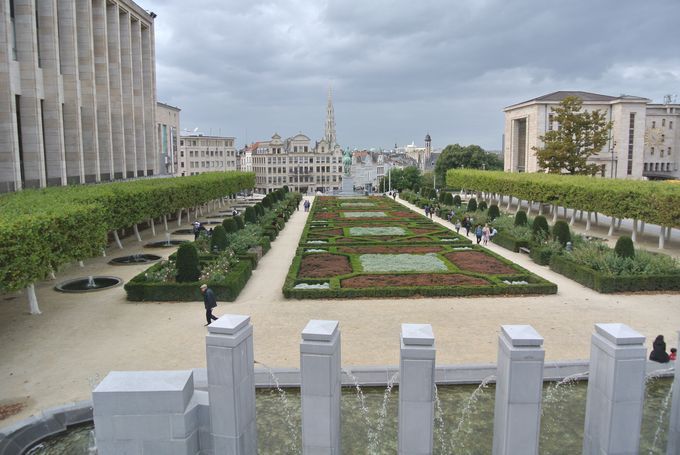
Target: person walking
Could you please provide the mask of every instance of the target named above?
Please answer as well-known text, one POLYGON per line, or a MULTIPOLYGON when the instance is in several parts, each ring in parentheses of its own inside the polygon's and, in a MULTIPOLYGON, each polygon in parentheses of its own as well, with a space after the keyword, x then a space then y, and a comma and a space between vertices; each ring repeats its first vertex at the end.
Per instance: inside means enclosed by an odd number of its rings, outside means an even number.
POLYGON ((488 245, 488 244, 490 237, 490 232, 491 232, 489 227, 488 224, 485 224, 484 228, 482 230, 482 234, 483 244, 484 246, 488 245))
POLYGON ((482 227, 478 224, 475 230, 475 234, 477 243, 479 245, 482 239, 483 231, 482 227))
POLYGON ((459 219, 456 219, 455 226, 456 232, 460 234, 461 224, 459 219))
POLYGON ((201 293, 203 294, 204 301, 204 305, 206 312, 206 322, 205 326, 209 325, 213 321, 219 319, 212 314, 213 307, 214 308, 218 305, 214 293, 205 283, 200 286, 201 293))

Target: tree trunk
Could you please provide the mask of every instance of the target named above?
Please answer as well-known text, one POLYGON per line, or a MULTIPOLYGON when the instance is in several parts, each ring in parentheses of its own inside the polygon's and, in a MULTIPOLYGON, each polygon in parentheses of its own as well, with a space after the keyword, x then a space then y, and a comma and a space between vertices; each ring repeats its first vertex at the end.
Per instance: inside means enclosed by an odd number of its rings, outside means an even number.
POLYGON ((34 315, 41 314, 38 304, 37 297, 36 297, 34 284, 30 284, 26 289, 28 299, 29 303, 29 308, 30 314, 34 315))
POLYGON ((635 219, 634 218, 633 222, 633 226, 631 238, 633 242, 637 242, 638 221, 639 220, 635 219))
POLYGON ((590 231, 591 227, 591 213, 589 210, 587 213, 586 227, 585 230, 586 232, 590 231))
POLYGON ((614 231, 616 222, 616 218, 614 217, 612 217, 610 223, 609 231, 608 232, 608 236, 612 236, 614 231))
POLYGON ((140 242, 142 241, 141 237, 139 233, 137 223, 133 224, 133 229, 135 236, 136 237, 138 242, 140 242))
POLYGON ((557 220, 558 216, 558 211, 559 207, 555 205, 553 205, 553 216, 552 221, 553 225, 557 220))
POLYGON ((117 245, 120 249, 123 249, 123 247, 116 230, 114 228, 113 233, 114 239, 117 245))
POLYGON ((78 260, 78 265, 82 268, 86 267, 84 265, 84 263, 81 259, 79 262, 78 260))
POLYGON ((661 225, 660 229, 658 241, 658 248, 660 249, 664 249, 665 247, 665 240, 666 232, 665 232, 667 228, 661 225))
POLYGON ((640 235, 643 235, 645 230, 645 222, 643 221, 641 221, 640 226, 640 232, 639 230, 640 235))
POLYGON ((168 230, 167 215, 164 214, 163 217, 164 229, 167 233, 168 230))
POLYGON ((572 209, 572 212, 571 217, 569 223, 570 226, 572 226, 575 224, 575 220, 577 211, 576 209, 572 209))
POLYGON ((182 214, 182 209, 179 209, 177 215, 177 226, 179 227, 181 226, 182 214))
POLYGON ((156 236, 155 223, 153 218, 151 218, 150 221, 150 225, 152 233, 153 238, 154 237, 156 236))

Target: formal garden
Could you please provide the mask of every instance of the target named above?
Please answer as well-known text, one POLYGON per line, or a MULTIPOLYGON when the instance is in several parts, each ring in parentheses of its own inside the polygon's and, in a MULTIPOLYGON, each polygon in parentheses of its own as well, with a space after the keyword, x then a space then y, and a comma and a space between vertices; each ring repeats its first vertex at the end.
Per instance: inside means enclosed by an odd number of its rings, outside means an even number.
POLYGON ((505 259, 469 242, 466 238, 432 222, 423 216, 406 209, 400 204, 386 197, 317 197, 313 206, 283 288, 284 295, 289 298, 342 298, 367 297, 444 296, 543 294, 555 293, 557 289, 555 285, 505 259))
POLYGON ((261 257, 269 251, 271 244, 300 203, 302 196, 298 193, 291 193, 286 187, 267 194, 263 200, 245 208, 244 215, 225 216, 222 222, 209 232, 203 230, 195 241, 181 244, 176 252, 169 256, 168 260, 155 264, 125 284, 128 301, 191 301, 202 300, 198 284, 205 283, 212 289, 219 300, 234 301, 245 286, 261 257))
POLYGON ((513 252, 527 252, 535 263, 549 266, 552 270, 602 293, 620 292, 680 290, 680 264, 671 256, 638 249, 630 237, 622 236, 613 248, 603 240, 574 233, 568 221, 556 219, 557 207, 568 207, 594 213, 602 213, 616 219, 627 218, 676 228, 680 223, 680 188, 675 184, 645 182, 624 182, 581 177, 535 174, 526 175, 464 170, 449 171, 449 186, 485 192, 488 201, 474 197, 463 203, 459 195, 443 191, 438 195, 428 188, 415 192, 406 191, 400 196, 419 207, 430 205, 441 218, 450 218, 452 225, 466 217, 474 219, 474 225, 487 223, 498 231, 492 242, 513 252), (552 223, 543 215, 530 216, 522 209, 513 214, 502 211, 502 198, 511 196, 529 201, 546 201, 553 211, 552 223))

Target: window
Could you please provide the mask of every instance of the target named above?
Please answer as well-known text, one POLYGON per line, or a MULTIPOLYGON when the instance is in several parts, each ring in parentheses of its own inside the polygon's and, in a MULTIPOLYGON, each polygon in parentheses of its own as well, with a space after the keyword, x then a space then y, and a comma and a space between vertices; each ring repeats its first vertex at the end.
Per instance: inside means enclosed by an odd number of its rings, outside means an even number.
POLYGON ((662 119, 662 127, 665 127, 666 125, 666 119, 664 119, 666 118, 662 119))
POLYGON ((655 152, 655 148, 653 147, 651 147, 651 153, 649 153, 653 156, 655 152))
POLYGON ((552 131, 553 129, 554 116, 551 112, 548 117, 548 131, 552 131))
POLYGON ((670 147, 668 147, 667 151, 667 155, 670 156, 672 151, 672 148, 670 147))
POLYGON ((673 129, 673 121, 669 121, 669 129, 673 129))
POLYGON ((662 134, 661 137, 661 141, 664 142, 665 142, 665 134, 662 134))
POLYGON ((660 149, 660 157, 663 158, 664 156, 664 150, 662 149, 660 149))
POLYGON ((652 128, 656 128, 656 121, 652 121, 652 128))
POLYGON ((629 135, 627 165, 627 175, 632 175, 633 159, 634 137, 635 113, 630 113, 629 122, 629 135))

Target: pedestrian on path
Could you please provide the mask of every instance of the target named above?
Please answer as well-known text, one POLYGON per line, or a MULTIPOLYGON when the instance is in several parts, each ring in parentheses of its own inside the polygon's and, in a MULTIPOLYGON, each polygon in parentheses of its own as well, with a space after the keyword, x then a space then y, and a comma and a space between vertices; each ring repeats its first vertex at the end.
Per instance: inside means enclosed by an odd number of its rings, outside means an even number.
POLYGON ((488 245, 489 240, 490 238, 490 234, 491 232, 489 227, 488 224, 485 224, 484 228, 482 230, 482 234, 483 244, 484 246, 488 245))
POLYGON ((475 234, 477 243, 479 245, 482 239, 483 231, 482 227, 478 224, 475 230, 475 234))
POLYGON ((214 320, 219 319, 212 314, 212 310, 217 306, 217 302, 214 293, 205 283, 200 286, 201 293, 203 294, 204 301, 204 305, 206 312, 206 326, 210 324, 214 320))

